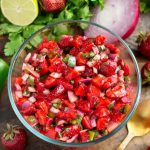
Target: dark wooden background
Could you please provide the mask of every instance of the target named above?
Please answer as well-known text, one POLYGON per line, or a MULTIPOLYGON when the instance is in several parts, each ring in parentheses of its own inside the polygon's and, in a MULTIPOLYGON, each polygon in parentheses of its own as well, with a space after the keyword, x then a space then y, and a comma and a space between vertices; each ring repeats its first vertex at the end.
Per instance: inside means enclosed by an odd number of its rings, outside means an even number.
MULTIPOLYGON (((2 135, 4 129, 7 123, 17 124, 23 127, 22 125, 14 113, 11 107, 8 96, 7 91, 7 83, 6 83, 3 89, 2 93, 0 97, 0 135, 2 135)), ((122 128, 119 132, 109 139, 103 142, 96 145, 90 146, 91 147, 78 148, 78 150, 115 150, 117 147, 125 137, 127 133, 127 131, 126 127, 122 128)), ((57 146, 47 143, 41 140, 29 132, 28 133, 28 144, 26 150, 61 150, 65 148, 57 146)), ((128 44, 129 44, 132 49, 136 50, 136 47, 135 40, 139 31, 150 31, 150 14, 143 14, 145 15, 141 15, 139 23, 137 28, 130 38, 126 40, 128 44)), ((150 134, 147 134, 147 135, 143 137, 135 138, 130 142, 126 149, 127 150, 146 150, 147 147, 150 146, 150 134)), ((10 58, 4 56, 2 51, 3 47, 4 44, 7 39, 6 37, 0 37, 0 57, 1 57, 8 62, 10 62, 10 58)), ((150 101, 150 87, 144 87, 142 90, 141 100, 149 99, 150 101)), ((140 67, 147 61, 149 61, 142 58, 136 51, 134 52, 138 60, 139 65, 140 67)), ((0 144, 0 150, 3 150, 1 143, 0 144)), ((71 150, 74 148, 67 148, 67 150, 71 150)))

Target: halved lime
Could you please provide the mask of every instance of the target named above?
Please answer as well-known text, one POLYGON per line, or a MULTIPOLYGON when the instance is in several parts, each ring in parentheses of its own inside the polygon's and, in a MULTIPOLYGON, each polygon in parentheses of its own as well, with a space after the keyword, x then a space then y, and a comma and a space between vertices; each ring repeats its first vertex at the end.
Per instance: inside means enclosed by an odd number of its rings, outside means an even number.
POLYGON ((16 25, 23 26, 25 26, 31 24, 35 19, 38 15, 39 11, 38 6, 38 1, 36 0, 1 0, 1 9, 4 16, 12 23, 16 25))

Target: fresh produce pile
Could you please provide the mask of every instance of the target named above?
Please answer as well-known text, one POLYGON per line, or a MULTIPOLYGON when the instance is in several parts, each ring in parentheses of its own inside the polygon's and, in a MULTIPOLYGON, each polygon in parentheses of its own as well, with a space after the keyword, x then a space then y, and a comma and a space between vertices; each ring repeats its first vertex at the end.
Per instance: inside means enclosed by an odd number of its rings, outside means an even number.
POLYGON ((42 42, 38 46, 32 53, 28 53, 23 63, 21 76, 16 77, 15 87, 16 87, 15 93, 16 105, 27 122, 33 127, 43 134, 51 138, 69 143, 72 142, 86 142, 91 141, 109 133, 122 122, 130 110, 133 100, 129 98, 129 92, 132 88, 130 78, 130 73, 128 65, 120 58, 120 49, 111 44, 105 43, 107 39, 103 36, 100 35, 95 38, 89 38, 78 35, 72 36, 63 35, 61 39, 58 43, 53 40, 49 40, 45 37, 42 42))

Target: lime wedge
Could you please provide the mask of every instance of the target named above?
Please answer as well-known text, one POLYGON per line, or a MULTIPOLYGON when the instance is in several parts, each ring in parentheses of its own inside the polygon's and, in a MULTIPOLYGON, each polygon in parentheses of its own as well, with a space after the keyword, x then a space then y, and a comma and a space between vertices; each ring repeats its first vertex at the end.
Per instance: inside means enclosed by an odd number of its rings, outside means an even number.
POLYGON ((4 16, 13 24, 21 26, 25 26, 31 24, 35 19, 38 15, 39 11, 38 6, 38 1, 36 0, 1 0, 1 9, 4 16))

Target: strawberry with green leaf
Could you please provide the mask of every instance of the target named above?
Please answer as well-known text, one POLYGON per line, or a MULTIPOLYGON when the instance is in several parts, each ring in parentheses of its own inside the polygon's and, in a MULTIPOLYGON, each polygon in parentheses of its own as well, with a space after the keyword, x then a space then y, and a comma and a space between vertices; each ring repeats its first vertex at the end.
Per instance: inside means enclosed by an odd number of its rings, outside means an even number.
POLYGON ((3 134, 1 138, 1 142, 4 148, 8 150, 24 150, 27 142, 27 134, 25 130, 16 125, 13 125, 7 124, 7 131, 3 134))

